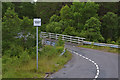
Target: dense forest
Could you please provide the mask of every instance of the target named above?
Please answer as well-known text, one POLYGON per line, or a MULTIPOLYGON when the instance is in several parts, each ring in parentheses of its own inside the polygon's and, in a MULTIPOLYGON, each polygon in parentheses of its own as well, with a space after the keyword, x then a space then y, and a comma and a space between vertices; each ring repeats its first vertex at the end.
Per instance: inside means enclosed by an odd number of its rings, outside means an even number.
POLYGON ((56 33, 71 35, 77 36, 84 37, 89 41, 99 42, 114 43, 118 43, 120 39, 120 32, 119 34, 120 28, 119 23, 120 19, 119 14, 119 8, 120 4, 116 2, 117 3, 105 3, 85 2, 79 2, 67 3, 63 2, 59 3, 49 3, 39 2, 35 4, 36 3, 22 2, 4 2, 2 6, 2 23, 3 29, 2 27, 3 39, 3 51, 4 53, 4 49, 9 49, 11 45, 12 46, 15 47, 15 45, 18 45, 23 46, 24 49, 33 47, 34 46, 35 46, 34 40, 35 42, 35 27, 33 27, 33 18, 36 17, 40 17, 42 20, 42 25, 39 29, 39 31, 44 31, 56 33), (20 37, 21 33, 23 36, 20 38, 16 38, 15 40, 15 37, 20 37))

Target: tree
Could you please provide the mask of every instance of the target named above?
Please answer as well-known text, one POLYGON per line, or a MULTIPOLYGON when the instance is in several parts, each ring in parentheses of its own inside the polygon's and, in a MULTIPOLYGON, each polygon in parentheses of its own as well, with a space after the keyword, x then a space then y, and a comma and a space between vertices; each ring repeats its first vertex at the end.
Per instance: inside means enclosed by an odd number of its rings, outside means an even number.
POLYGON ((59 22, 61 25, 62 32, 64 32, 64 31, 68 26, 69 25, 67 21, 68 20, 60 20, 59 22))
POLYGON ((33 20, 28 18, 29 17, 23 17, 20 27, 21 27, 20 32, 20 33, 23 37, 19 39, 20 41, 19 42, 20 44, 19 45, 23 46, 24 49, 32 47, 36 46, 35 45, 34 41, 35 43, 35 37, 34 39, 35 35, 35 27, 33 27, 33 20))
POLYGON ((12 9, 9 7, 6 12, 3 18, 2 27, 2 37, 3 43, 2 41, 3 45, 3 51, 9 48, 10 46, 10 44, 15 44, 16 43, 16 39, 15 38, 20 31, 21 18, 20 20, 17 14, 18 13, 15 13, 14 9, 12 9))
POLYGON ((118 27, 117 36, 120 40, 120 17, 118 17, 118 27))
POLYGON ((3 17, 5 13, 9 6, 12 10, 13 9, 15 8, 15 5, 13 3, 9 2, 2 2, 2 17, 3 17))
POLYGON ((31 4, 30 2, 18 2, 20 3, 17 2, 12 3, 15 5, 15 12, 18 13, 20 19, 21 18, 22 20, 23 16, 26 16, 32 19, 35 17, 36 17, 36 13, 34 8, 35 4, 31 4))
POLYGON ((119 2, 101 2, 99 3, 98 1, 99 6, 100 4, 98 11, 98 13, 100 17, 104 16, 104 14, 108 13, 106 12, 111 12, 119 14, 119 9, 118 11, 119 6, 119 2))
POLYGON ((69 27, 71 26, 67 27, 63 33, 63 34, 68 35, 74 36, 77 35, 77 34, 74 27, 69 27))
POLYGON ((101 29, 103 36, 105 39, 106 40, 110 38, 112 40, 116 40, 116 38, 118 27, 118 18, 117 14, 116 14, 112 12, 109 12, 103 16, 102 19, 102 25, 101 29))
POLYGON ((62 32, 61 28, 62 24, 58 22, 53 22, 49 23, 46 27, 46 31, 48 32, 57 33, 61 33, 62 32))
POLYGON ((71 18, 72 14, 71 16, 71 11, 68 5, 65 5, 65 6, 61 8, 60 12, 60 16, 62 20, 66 20, 71 18))
MULTIPOLYGON (((97 17, 98 15, 97 16, 97 11, 99 7, 99 5, 93 2, 86 2, 88 3, 83 2, 79 3, 77 2, 73 2, 73 5, 71 5, 71 9, 75 16, 76 17, 79 17, 79 20, 78 22, 80 22, 84 25, 86 21, 87 20, 91 18, 89 17, 97 17)), ((75 18, 75 19, 76 19, 76 18, 75 18)), ((78 19, 77 19, 77 20, 78 20, 78 19)))
POLYGON ((94 41, 103 41, 104 39, 101 34, 100 31, 101 23, 97 18, 93 17, 91 17, 91 18, 87 20, 85 26, 84 27, 84 31, 82 33, 84 32, 84 35, 83 35, 87 40, 94 41))
POLYGON ((50 22, 59 22, 60 21, 60 17, 56 15, 54 15, 50 17, 50 22))
POLYGON ((54 14, 59 15, 59 10, 61 9, 62 5, 62 3, 58 3, 54 2, 55 3, 51 2, 48 3, 44 2, 37 2, 35 8, 35 10, 38 18, 39 16, 42 20, 42 23, 45 24, 49 22, 50 17, 54 14))

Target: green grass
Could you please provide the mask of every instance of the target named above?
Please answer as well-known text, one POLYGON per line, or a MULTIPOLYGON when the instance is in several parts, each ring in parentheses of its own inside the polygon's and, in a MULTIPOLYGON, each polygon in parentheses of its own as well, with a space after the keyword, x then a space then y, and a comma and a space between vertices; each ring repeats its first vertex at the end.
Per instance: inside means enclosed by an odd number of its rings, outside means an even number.
POLYGON ((60 50, 61 48, 59 47, 55 48, 51 46, 47 46, 40 52, 38 53, 40 53, 39 56, 38 66, 38 70, 36 70, 36 57, 31 57, 33 58, 29 59, 29 61, 25 63, 22 63, 16 62, 16 59, 14 63, 14 61, 10 62, 9 61, 13 60, 15 59, 9 59, 7 57, 2 57, 5 59, 6 58, 9 60, 8 61, 7 63, 4 59, 4 62, 3 66, 2 64, 3 68, 3 74, 2 74, 3 76, 1 77, 6 78, 44 78, 45 74, 46 73, 51 72, 49 73, 53 73, 64 67, 64 63, 65 64, 71 59, 72 55, 72 54, 67 51, 66 52, 63 56, 59 56, 60 54, 60 50))
POLYGON ((103 47, 99 46, 89 45, 79 45, 81 46, 77 46, 80 47, 87 48, 99 50, 106 52, 116 53, 120 53, 118 51, 120 50, 116 48, 105 47, 101 46, 103 47))

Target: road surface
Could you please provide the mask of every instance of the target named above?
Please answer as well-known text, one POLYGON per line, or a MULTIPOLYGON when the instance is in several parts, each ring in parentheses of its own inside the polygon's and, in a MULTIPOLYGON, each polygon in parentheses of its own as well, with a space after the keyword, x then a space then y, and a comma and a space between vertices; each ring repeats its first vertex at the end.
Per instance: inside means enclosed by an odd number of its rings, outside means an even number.
POLYGON ((99 74, 97 78, 118 78, 118 55, 113 53, 106 52, 90 49, 78 47, 67 45, 65 45, 66 48, 72 50, 73 56, 71 60, 66 64, 64 68, 55 73, 50 76, 50 77, 55 78, 95 78, 96 74, 97 74, 97 70, 95 64, 94 65, 91 61, 87 60, 90 59, 96 63, 99 67, 99 74), (88 58, 89 59, 86 59, 74 53, 75 52, 88 58))

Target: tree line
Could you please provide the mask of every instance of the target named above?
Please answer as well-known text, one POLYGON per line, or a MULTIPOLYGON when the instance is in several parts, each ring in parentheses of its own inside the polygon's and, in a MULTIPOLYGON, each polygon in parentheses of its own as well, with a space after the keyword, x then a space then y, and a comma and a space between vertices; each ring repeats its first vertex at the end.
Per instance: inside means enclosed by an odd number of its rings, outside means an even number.
MULTIPOLYGON (((118 6, 119 8, 120 4, 116 2, 117 3, 106 3, 86 2, 82 2, 64 3, 66 2, 55 3, 49 2, 51 3, 39 2, 35 4, 34 4, 27 2, 18 2, 20 3, 14 2, 3 2, 2 7, 2 34, 3 40, 2 38, 3 48, 3 52, 7 49, 11 48, 11 46, 14 47, 20 45, 22 46, 24 50, 35 47, 35 27, 33 27, 33 18, 36 17, 40 17, 42 20, 42 25, 39 29, 39 31, 44 31, 56 33, 71 35, 76 36, 85 37, 87 41, 101 42, 114 43, 118 43, 120 39, 120 29, 119 22, 120 20, 118 6), (20 37, 21 33, 23 36, 20 38, 14 38, 16 37, 20 37)), ((15 52, 10 52, 13 53, 15 52)))

